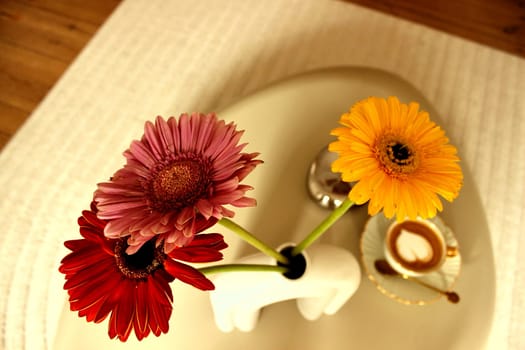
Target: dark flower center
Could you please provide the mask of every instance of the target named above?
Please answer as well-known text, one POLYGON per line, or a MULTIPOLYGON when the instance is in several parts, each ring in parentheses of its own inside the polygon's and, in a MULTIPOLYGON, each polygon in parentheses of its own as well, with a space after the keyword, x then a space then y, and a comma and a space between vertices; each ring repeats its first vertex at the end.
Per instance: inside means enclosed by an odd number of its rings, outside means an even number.
POLYGON ((130 255, 125 252, 128 246, 125 238, 117 240, 114 250, 117 266, 122 274, 129 279, 141 279, 146 278, 156 270, 161 267, 166 257, 162 250, 162 245, 157 246, 156 248, 154 240, 150 240, 143 245, 136 253, 130 255))
POLYGON ((206 165, 200 161, 195 159, 184 159, 175 161, 164 167, 157 172, 150 184, 150 204, 151 208, 159 212, 167 212, 180 209, 187 206, 192 205, 207 192, 209 185, 209 178, 206 165))
POLYGON ((400 143, 396 143, 387 147, 387 152, 390 160, 395 163, 401 165, 405 164, 409 162, 410 162, 411 156, 411 150, 405 145, 400 143))
POLYGON ((412 173, 418 167, 418 158, 416 153, 411 145, 391 135, 387 135, 378 142, 376 149, 376 152, 378 159, 383 166, 383 168, 389 175, 399 175, 412 173))

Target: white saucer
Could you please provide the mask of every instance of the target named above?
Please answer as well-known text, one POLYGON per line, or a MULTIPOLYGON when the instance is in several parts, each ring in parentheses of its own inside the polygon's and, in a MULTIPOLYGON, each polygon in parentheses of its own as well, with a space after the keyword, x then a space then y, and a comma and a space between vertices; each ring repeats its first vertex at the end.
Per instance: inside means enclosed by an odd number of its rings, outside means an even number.
MULTIPOLYGON (((440 293, 425 287, 409 279, 405 279, 400 276, 390 276, 379 273, 374 266, 374 262, 378 259, 385 259, 383 248, 384 237, 388 227, 396 219, 388 219, 381 214, 370 217, 366 224, 361 239, 361 254, 364 267, 369 278, 383 294, 401 303, 424 305, 438 300, 444 295, 440 293)), ((441 290, 447 291, 451 290, 460 272, 461 266, 461 256, 458 252, 455 256, 447 258, 445 262, 439 270, 427 274, 417 278, 420 280, 441 290)), ((447 246, 457 248, 458 244, 453 232, 438 216, 430 220, 444 233, 447 246)))

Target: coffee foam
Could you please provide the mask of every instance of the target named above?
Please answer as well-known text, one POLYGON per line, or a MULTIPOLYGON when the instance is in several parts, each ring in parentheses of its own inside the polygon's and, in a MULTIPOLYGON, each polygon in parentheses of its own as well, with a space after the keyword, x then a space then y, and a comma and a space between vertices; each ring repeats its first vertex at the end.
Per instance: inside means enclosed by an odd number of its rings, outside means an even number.
POLYGON ((418 262, 427 263, 432 260, 433 255, 433 250, 432 246, 429 241, 422 236, 407 230, 402 229, 395 243, 396 249, 401 259, 410 263, 418 262))

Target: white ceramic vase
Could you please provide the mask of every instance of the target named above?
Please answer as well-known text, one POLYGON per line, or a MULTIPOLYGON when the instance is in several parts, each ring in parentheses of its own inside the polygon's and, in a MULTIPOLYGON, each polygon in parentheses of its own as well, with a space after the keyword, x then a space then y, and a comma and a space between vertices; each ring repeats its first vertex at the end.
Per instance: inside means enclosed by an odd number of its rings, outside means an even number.
MULTIPOLYGON (((280 273, 266 272, 251 272, 245 271, 224 273, 215 275, 212 279, 216 289, 209 294, 217 327, 224 332, 230 332, 236 329, 247 332, 253 330, 258 322, 260 310, 265 306, 278 302, 296 298, 299 311, 306 320, 316 320, 324 314, 331 315, 336 313, 349 299, 355 292, 359 285, 361 278, 361 274, 358 262, 350 252, 340 247, 326 244, 317 244, 308 248, 307 252, 302 252, 303 266, 303 271, 297 271, 298 266, 293 266, 291 277, 287 277, 280 273)), ((266 255, 259 253, 241 259, 235 263, 248 264, 276 264, 274 259, 266 255)), ((281 247, 280 251, 294 246, 289 244, 281 247)))

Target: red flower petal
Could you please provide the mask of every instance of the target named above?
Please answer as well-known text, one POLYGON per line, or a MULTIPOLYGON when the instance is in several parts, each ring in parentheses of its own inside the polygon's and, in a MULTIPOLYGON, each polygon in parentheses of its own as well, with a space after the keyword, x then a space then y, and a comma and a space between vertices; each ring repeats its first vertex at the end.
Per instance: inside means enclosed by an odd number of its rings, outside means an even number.
POLYGON ((210 234, 200 234, 195 236, 192 242, 187 245, 188 246, 174 249, 168 254, 171 258, 191 262, 211 262, 221 260, 223 256, 220 250, 225 249, 228 245, 225 243, 222 235, 215 233, 210 234))
POLYGON ((175 261, 176 260, 167 259, 165 262, 165 268, 168 273, 174 277, 201 290, 212 290, 215 288, 212 282, 208 279, 200 272, 196 269, 188 265, 175 261))

